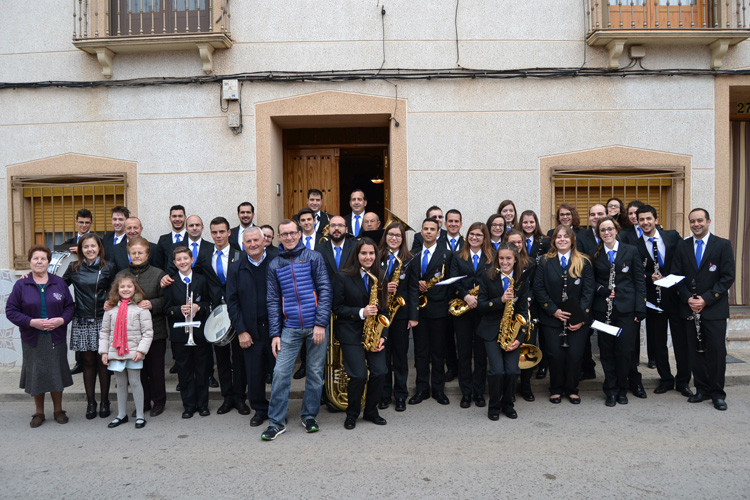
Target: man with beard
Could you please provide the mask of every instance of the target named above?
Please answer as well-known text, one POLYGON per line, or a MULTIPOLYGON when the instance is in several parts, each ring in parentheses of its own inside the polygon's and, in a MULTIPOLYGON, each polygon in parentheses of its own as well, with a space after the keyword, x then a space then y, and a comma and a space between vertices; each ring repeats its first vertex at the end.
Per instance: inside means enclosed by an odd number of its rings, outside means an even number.
POLYGON ((239 225, 231 229, 230 245, 233 250, 244 251, 242 247, 242 241, 243 243, 242 235, 246 229, 256 225, 253 223, 254 215, 254 207, 252 203, 245 201, 239 205, 237 210, 240 223, 239 225))
POLYGON ((154 257, 154 265, 159 268, 164 270, 168 267, 174 268, 172 249, 175 243, 185 242, 186 234, 185 223, 186 217, 185 208, 181 205, 174 205, 170 208, 169 217, 171 231, 160 236, 157 242, 157 248, 153 249, 154 257))

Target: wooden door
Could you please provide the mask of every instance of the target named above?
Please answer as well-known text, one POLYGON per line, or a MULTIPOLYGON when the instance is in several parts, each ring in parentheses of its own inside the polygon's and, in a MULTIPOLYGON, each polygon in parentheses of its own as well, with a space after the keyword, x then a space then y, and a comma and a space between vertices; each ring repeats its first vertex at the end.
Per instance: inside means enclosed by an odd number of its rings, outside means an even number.
POLYGON ((285 152, 283 177, 284 191, 284 216, 291 219, 299 210, 307 206, 307 190, 317 188, 323 192, 323 203, 322 210, 327 211, 333 215, 338 215, 339 199, 339 148, 286 148, 285 152))

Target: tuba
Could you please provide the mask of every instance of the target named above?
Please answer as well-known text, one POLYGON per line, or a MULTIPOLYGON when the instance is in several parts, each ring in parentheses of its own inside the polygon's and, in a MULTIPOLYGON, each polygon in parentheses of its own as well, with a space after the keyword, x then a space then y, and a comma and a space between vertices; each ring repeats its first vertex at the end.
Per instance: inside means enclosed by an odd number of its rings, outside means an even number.
MULTIPOLYGON (((363 331, 363 339, 362 343, 366 351, 374 351, 378 346, 382 335, 383 329, 389 326, 390 322, 389 318, 382 314, 370 316, 365 319, 363 331)), ((373 281, 370 292, 370 297, 368 305, 378 305, 378 294, 379 290, 377 277, 368 271, 363 267, 360 269, 367 274, 373 281)))
MULTIPOLYGON (((452 299, 449 303, 449 313, 454 316, 458 317, 464 314, 470 310, 467 303, 461 298, 452 299)), ((477 285, 469 290, 469 294, 473 296, 477 296, 479 289, 479 285, 477 285)))
MULTIPOLYGON (((507 350, 516 339, 519 333, 521 328, 527 324, 527 320, 520 314, 514 314, 515 300, 508 300, 505 304, 503 315, 500 325, 498 337, 498 342, 503 350, 507 350)), ((507 275, 498 269, 503 278, 509 278, 509 288, 515 292, 514 287, 514 280, 511 276, 507 275)))
POLYGON ((348 406, 348 384, 349 378, 345 371, 342 351, 339 342, 335 339, 334 332, 334 323, 335 315, 331 312, 329 340, 326 353, 325 376, 324 382, 327 399, 327 405, 331 411, 340 410, 345 410, 348 406))

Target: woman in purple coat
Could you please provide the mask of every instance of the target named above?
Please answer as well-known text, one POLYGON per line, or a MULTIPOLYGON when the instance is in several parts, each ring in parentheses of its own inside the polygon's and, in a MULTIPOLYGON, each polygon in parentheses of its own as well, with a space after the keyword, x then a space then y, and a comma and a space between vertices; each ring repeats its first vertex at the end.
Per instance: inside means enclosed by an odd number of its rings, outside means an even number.
POLYGON ((44 408, 45 393, 49 391, 53 403, 54 419, 61 424, 68 423, 68 418, 62 407, 62 394, 64 387, 72 386, 73 382, 67 358, 67 325, 72 319, 75 309, 75 304, 66 284, 60 277, 47 272, 51 255, 50 249, 43 245, 34 245, 28 251, 31 273, 16 282, 6 304, 6 316, 11 322, 19 327, 22 341, 23 361, 20 383, 20 387, 34 397, 36 410, 30 423, 31 428, 39 427, 45 421, 44 408))

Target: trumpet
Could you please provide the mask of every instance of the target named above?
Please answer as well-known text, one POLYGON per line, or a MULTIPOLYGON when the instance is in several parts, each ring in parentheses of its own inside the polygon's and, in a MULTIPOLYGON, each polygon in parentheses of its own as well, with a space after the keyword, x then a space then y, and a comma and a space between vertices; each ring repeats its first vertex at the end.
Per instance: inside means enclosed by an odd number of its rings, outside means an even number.
POLYGON ((184 327, 185 331, 188 335, 188 339, 185 345, 188 346, 197 346, 194 340, 193 331, 193 327, 200 327, 201 323, 200 321, 195 321, 192 308, 193 304, 193 293, 190 289, 189 285, 186 286, 186 305, 189 306, 189 313, 185 315, 185 322, 177 322, 173 325, 175 328, 184 327))

